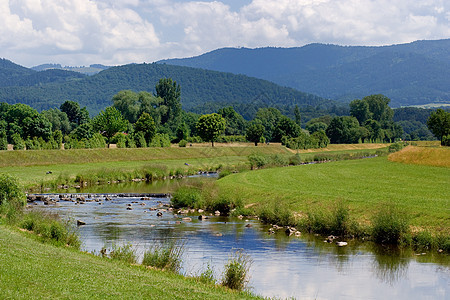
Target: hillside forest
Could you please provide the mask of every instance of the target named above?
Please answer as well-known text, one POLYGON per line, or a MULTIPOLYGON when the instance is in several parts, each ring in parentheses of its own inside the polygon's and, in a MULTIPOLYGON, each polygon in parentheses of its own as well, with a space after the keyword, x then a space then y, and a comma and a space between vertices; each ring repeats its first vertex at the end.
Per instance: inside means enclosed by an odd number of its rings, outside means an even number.
MULTIPOLYGON (((248 141, 254 143, 280 142, 291 149, 302 149, 326 147, 327 143, 348 143, 391 142, 402 139, 413 140, 433 138, 428 128, 433 129, 429 121, 435 112, 429 110, 413 108, 405 108, 394 110, 389 107, 390 99, 382 95, 370 95, 360 99, 353 100, 349 105, 349 115, 324 115, 310 120, 302 125, 302 112, 297 105, 291 113, 294 117, 290 118, 274 107, 259 108, 252 119, 247 120, 231 106, 225 106, 210 114, 199 114, 183 110, 181 106, 181 86, 170 78, 161 78, 155 87, 155 94, 146 91, 136 92, 125 90, 120 91, 112 97, 111 104, 92 118, 85 106, 81 108, 78 102, 66 101, 60 107, 40 111, 21 103, 14 104, 0 103, 0 149, 6 150, 8 144, 12 144, 15 150, 60 149, 64 142, 64 149, 77 148, 93 148, 106 147, 110 142, 120 147, 164 147, 176 142, 183 148, 189 143, 200 142, 241 142, 248 141)), ((433 133, 441 139, 449 133, 433 133)), ((449 113, 440 109, 444 117, 448 119, 449 113)))

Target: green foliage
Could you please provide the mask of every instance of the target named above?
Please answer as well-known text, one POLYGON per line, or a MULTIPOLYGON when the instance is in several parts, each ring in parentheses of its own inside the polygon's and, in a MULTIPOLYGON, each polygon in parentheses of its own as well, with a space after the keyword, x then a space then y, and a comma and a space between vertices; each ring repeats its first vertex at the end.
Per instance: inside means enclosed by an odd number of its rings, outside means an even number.
POLYGON ((242 250, 238 250, 229 258, 228 262, 225 266, 222 280, 221 284, 231 289, 239 290, 240 291, 245 289, 249 281, 249 271, 252 261, 249 255, 245 254, 242 250))
POLYGON ((161 116, 161 124, 166 124, 170 126, 174 132, 177 127, 180 119, 181 112, 182 112, 180 99, 181 95, 180 86, 177 82, 172 80, 172 78, 161 78, 155 88, 156 92, 156 96, 162 98, 167 109, 161 116))
POLYGON ((203 201, 201 192, 198 188, 189 186, 183 186, 178 189, 173 195, 171 199, 171 203, 174 208, 187 208, 185 207, 194 208, 199 208, 203 205, 203 201))
POLYGON ((118 132, 124 131, 127 127, 128 121, 123 118, 121 114, 116 108, 112 107, 107 107, 105 110, 100 112, 93 120, 93 126, 94 130, 99 131, 109 140, 118 132))
POLYGON ((266 224, 275 224, 281 226, 296 226, 297 222, 291 210, 283 206, 277 205, 270 207, 266 205, 260 211, 258 215, 261 221, 266 224))
POLYGON ((447 136, 443 136, 442 139, 441 145, 444 146, 450 146, 450 135, 445 135, 447 136))
POLYGON ((403 142, 395 142, 397 143, 392 143, 388 148, 389 152, 391 153, 399 151, 404 148, 404 147, 408 145, 407 143, 403 142))
POLYGON ((139 148, 146 148, 147 146, 147 142, 145 138, 145 136, 143 132, 139 131, 134 134, 134 138, 136 146, 139 148))
POLYGON ((7 150, 8 146, 7 136, 5 130, 0 130, 0 150, 7 150))
POLYGON ((109 256, 111 259, 118 260, 131 264, 135 264, 137 262, 137 258, 136 251, 131 244, 125 244, 121 246, 118 246, 114 244, 111 251, 110 252, 109 256))
POLYGON ((80 247, 81 243, 76 233, 70 228, 69 224, 62 222, 57 215, 47 214, 41 211, 31 211, 24 214, 19 222, 19 227, 31 231, 45 242, 49 242, 61 246, 69 246, 77 249, 80 247))
POLYGON ((179 147, 186 147, 187 145, 187 141, 185 140, 180 140, 179 145, 178 143, 179 147))
POLYGON ((299 136, 301 132, 301 130, 300 126, 295 123, 294 121, 289 118, 285 116, 281 116, 276 124, 273 132, 272 141, 277 142, 281 142, 283 137, 294 138, 299 136))
POLYGON ((248 160, 250 164, 251 169, 260 168, 264 167, 268 162, 267 158, 265 156, 258 154, 252 154, 248 156, 248 160))
POLYGON ((127 90, 122 90, 112 97, 113 105, 117 110, 121 112, 122 116, 126 119, 131 123, 135 123, 137 120, 140 107, 139 102, 139 98, 138 94, 134 93, 133 91, 127 90))
POLYGON ((150 249, 145 252, 142 264, 144 265, 166 270, 171 272, 178 273, 180 272, 182 263, 182 258, 184 251, 185 247, 183 243, 178 242, 170 240, 163 244, 159 244, 153 245, 150 249))
POLYGON ((156 133, 151 142, 151 143, 148 144, 148 147, 170 147, 171 145, 170 139, 168 134, 156 133))
POLYGON ((357 143, 359 138, 362 136, 359 133, 359 128, 360 128, 358 120, 354 117, 344 116, 342 117, 334 117, 331 121, 330 125, 327 127, 326 134, 330 140, 330 142, 334 144, 347 143, 357 143))
POLYGON ((402 212, 397 208, 393 206, 388 206, 381 208, 377 214, 373 217, 372 224, 372 235, 375 241, 382 244, 400 244, 409 232, 409 228, 408 219, 404 212, 402 212))
POLYGON ((226 122, 224 118, 220 115, 216 113, 205 115, 200 117, 197 123, 196 127, 198 135, 204 140, 211 142, 214 148, 214 142, 225 130, 226 126, 226 122))
POLYGON ((21 206, 24 206, 26 203, 25 197, 19 184, 18 179, 9 175, 5 174, 0 174, 0 205, 7 202, 10 203, 16 203, 21 206))
POLYGON ((306 134, 305 132, 301 132, 298 137, 292 138, 284 137, 282 140, 282 144, 291 149, 309 149, 324 148, 328 146, 329 140, 324 131, 320 130, 315 132, 311 135, 306 134))
POLYGON ((245 121, 243 117, 238 113, 236 112, 232 106, 228 106, 220 109, 216 112, 220 115, 226 120, 226 125, 225 132, 224 130, 225 135, 243 135, 245 131, 245 121))
POLYGON ((24 150, 25 148, 25 143, 23 139, 21 138, 20 134, 16 133, 12 135, 11 139, 14 146, 14 150, 24 150))
POLYGON ((155 123, 153 119, 149 114, 144 112, 139 118, 136 123, 135 126, 135 130, 138 132, 142 132, 148 145, 152 140, 155 135, 156 131, 156 127, 155 123))
POLYGON ((254 121, 248 127, 246 133, 246 139, 251 142, 252 142, 257 146, 264 134, 265 129, 262 123, 260 122, 254 121))
POLYGON ((198 280, 201 282, 208 284, 215 284, 216 282, 215 276, 214 274, 214 270, 211 264, 207 262, 206 269, 198 276, 198 280))
MULTIPOLYGON (((430 131, 440 140, 441 140, 441 145, 445 145, 443 143, 444 136, 445 137, 450 135, 450 112, 447 112, 442 109, 437 109, 436 111, 432 113, 427 121, 427 125, 430 131)), ((448 137, 447 139, 446 137, 446 143, 447 141, 448 137)))

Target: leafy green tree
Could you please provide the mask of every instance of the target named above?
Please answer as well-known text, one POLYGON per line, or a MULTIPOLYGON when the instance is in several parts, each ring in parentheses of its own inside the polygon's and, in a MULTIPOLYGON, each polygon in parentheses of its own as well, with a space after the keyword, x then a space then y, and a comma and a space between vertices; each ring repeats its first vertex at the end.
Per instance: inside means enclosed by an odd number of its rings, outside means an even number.
POLYGON ((109 142, 114 135, 118 132, 120 132, 126 129, 128 122, 115 107, 107 107, 105 110, 100 112, 93 120, 93 128, 95 131, 99 131, 102 135, 106 137, 109 142))
POLYGON ((326 134, 329 138, 331 143, 335 144, 348 143, 357 143, 361 136, 360 135, 361 132, 359 128, 360 128, 358 120, 354 117, 348 116, 342 116, 340 117, 336 117, 331 120, 331 122, 326 131, 326 134))
POLYGON ((73 130, 70 134, 73 137, 79 140, 86 139, 91 139, 94 133, 91 123, 86 123, 82 124, 73 130))
POLYGON ((23 132, 24 136, 29 137, 40 137, 47 141, 50 137, 52 133, 52 124, 42 115, 39 114, 32 118, 28 117, 23 120, 23 132))
POLYGON ((147 113, 143 113, 136 122, 135 127, 136 132, 143 132, 145 139, 146 140, 148 144, 150 144, 156 132, 156 126, 154 121, 152 117, 147 113))
POLYGON ((23 193, 18 181, 17 178, 11 176, 7 174, 0 174, 0 205, 7 203, 14 205, 26 206, 26 201, 25 194, 23 193))
POLYGON ((285 116, 282 116, 278 121, 275 128, 273 135, 273 141, 276 142, 281 142, 281 141, 283 137, 294 138, 300 135, 301 129, 293 120, 285 116))
POLYGON ((275 128, 278 122, 282 117, 281 113, 278 109, 270 107, 271 108, 260 108, 257 112, 255 118, 255 119, 259 119, 265 128, 264 132, 264 136, 267 141, 272 141, 275 128))
POLYGON ((393 117, 393 110, 387 105, 391 102, 389 98, 380 94, 375 95, 365 96, 362 100, 367 102, 369 107, 370 114, 370 118, 379 122, 383 126, 387 122, 392 121, 393 117))
POLYGON ((356 99, 349 103, 350 109, 350 115, 358 119, 359 123, 363 126, 367 120, 371 118, 371 114, 369 109, 369 105, 368 101, 356 99))
POLYGON ((13 147, 14 150, 24 150, 25 146, 25 142, 24 141, 19 133, 14 133, 11 137, 11 141, 14 146, 13 147))
POLYGON ((427 125, 430 131, 441 141, 441 145, 443 145, 446 143, 443 143, 445 136, 445 141, 447 142, 448 137, 450 134, 450 113, 442 109, 437 109, 435 112, 431 113, 431 114, 427 122, 427 125))
POLYGON ((161 124, 167 124, 175 130, 178 124, 179 118, 181 114, 181 103, 180 99, 181 95, 180 86, 174 81, 170 78, 161 78, 155 88, 156 90, 156 96, 162 98, 164 101, 164 105, 167 106, 167 112, 161 115, 161 124))
POLYGON ((112 97, 113 107, 120 111, 124 118, 128 120, 131 123, 135 123, 137 120, 140 107, 139 98, 138 94, 130 90, 122 90, 112 97))
POLYGON ((74 127, 79 124, 80 112, 80 107, 78 103, 73 101, 66 101, 60 106, 60 110, 66 114, 69 120, 69 122, 76 124, 75 125, 74 127))
POLYGON ((149 114, 154 120, 157 127, 161 124, 161 115, 167 113, 168 109, 164 104, 164 100, 149 93, 144 91, 143 91, 138 94, 138 100, 140 104, 138 115, 140 116, 144 112, 149 114))
POLYGON ((185 140, 188 138, 189 134, 189 129, 185 122, 182 122, 178 127, 176 131, 177 142, 182 141, 180 140, 185 140))
POLYGON ((247 129, 246 134, 246 139, 251 142, 253 142, 257 147, 257 145, 261 140, 262 136, 263 138, 265 128, 264 127, 261 123, 262 122, 253 121, 247 129))
POLYGON ((306 130, 308 130, 312 135, 315 132, 322 130, 325 131, 327 129, 328 125, 322 122, 309 123, 309 121, 306 126, 306 130))
POLYGON ((245 130, 245 121, 243 117, 238 113, 236 112, 232 106, 228 106, 230 107, 226 107, 219 109, 217 113, 221 115, 226 121, 227 126, 225 130, 225 135, 240 135, 244 134, 245 130))
POLYGON ((48 109, 50 110, 42 111, 41 113, 44 117, 48 119, 52 125, 52 130, 54 131, 59 130, 64 134, 68 134, 71 130, 71 126, 68 118, 66 113, 63 112, 58 109, 48 109))
POLYGON ((214 142, 225 130, 226 126, 226 122, 224 118, 220 115, 216 113, 211 114, 203 115, 199 118, 196 126, 198 135, 204 140, 212 142, 212 147, 214 147, 214 142))

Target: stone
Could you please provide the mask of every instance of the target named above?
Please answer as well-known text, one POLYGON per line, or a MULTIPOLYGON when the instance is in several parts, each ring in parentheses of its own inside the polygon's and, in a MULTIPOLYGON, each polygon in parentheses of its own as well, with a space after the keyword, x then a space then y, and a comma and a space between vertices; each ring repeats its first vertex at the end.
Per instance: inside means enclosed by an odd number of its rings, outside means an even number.
POLYGON ((83 221, 79 220, 77 220, 77 226, 80 226, 85 225, 87 224, 83 221))
POLYGON ((335 243, 337 244, 336 245, 340 247, 346 246, 348 243, 347 242, 339 241, 335 243))
POLYGON ((132 210, 133 208, 129 206, 128 208, 127 206, 127 210, 132 210))
POLYGON ((213 213, 217 216, 220 216, 221 212, 220 214, 220 211, 217 210, 213 213))
POLYGON ((159 217, 163 216, 162 215, 162 212, 158 212, 156 215, 159 217))
POLYGON ((248 228, 252 227, 252 224, 249 223, 244 226, 248 228))
POLYGON ((198 209, 198 213, 203 213, 205 211, 202 209, 198 209))
POLYGON ((189 217, 182 218, 182 220, 186 222, 190 222, 193 220, 189 217))

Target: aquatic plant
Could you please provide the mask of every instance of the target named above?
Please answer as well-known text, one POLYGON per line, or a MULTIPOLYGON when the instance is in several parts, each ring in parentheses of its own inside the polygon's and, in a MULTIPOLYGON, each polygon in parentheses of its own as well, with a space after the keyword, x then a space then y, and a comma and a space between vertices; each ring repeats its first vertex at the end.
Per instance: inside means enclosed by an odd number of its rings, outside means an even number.
POLYGON ((246 288, 249 281, 249 270, 251 266, 252 262, 250 256, 244 253, 243 250, 237 250, 229 259, 227 264, 225 266, 222 280, 221 284, 229 288, 237 290, 242 290, 246 288))

